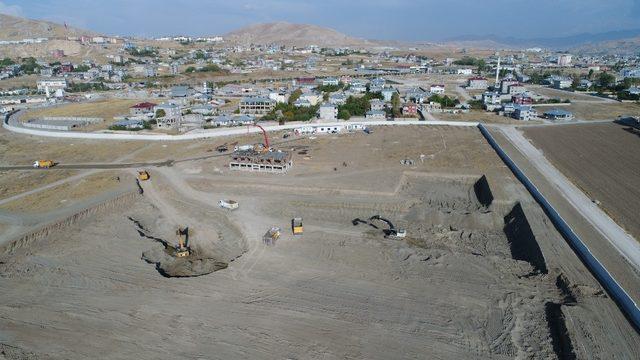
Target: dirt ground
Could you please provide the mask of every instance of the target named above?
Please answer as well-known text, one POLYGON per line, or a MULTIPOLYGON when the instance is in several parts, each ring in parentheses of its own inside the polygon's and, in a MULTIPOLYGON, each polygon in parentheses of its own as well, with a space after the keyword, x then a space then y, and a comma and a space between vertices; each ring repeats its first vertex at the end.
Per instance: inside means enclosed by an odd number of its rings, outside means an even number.
POLYGON ((22 118, 26 121, 34 118, 51 116, 52 117, 62 116, 81 117, 96 117, 103 118, 104 122, 100 124, 84 127, 80 130, 87 131, 107 128, 112 123, 115 116, 125 116, 129 115, 129 108, 138 103, 143 102, 139 99, 102 99, 97 101, 88 102, 67 104, 48 108, 31 110, 24 114, 22 118))
MULTIPOLYGON (((141 183, 145 193, 129 204, 52 231, 48 236, 23 240, 20 247, 8 246, 0 258, 0 349, 29 358, 134 358, 147 359, 192 358, 326 359, 463 358, 519 359, 561 358, 637 358, 640 338, 554 229, 542 211, 509 172, 476 129, 435 127, 376 127, 371 135, 360 133, 297 138, 278 145, 280 149, 294 152, 294 168, 286 175, 253 174, 230 171, 225 157, 211 157, 150 169, 152 179, 141 183), (190 227, 189 247, 194 253, 226 265, 216 272, 196 277, 172 278, 163 276, 159 265, 141 260, 142 254, 160 254, 177 244, 176 227, 190 227), (385 238, 386 223, 368 218, 378 213, 409 233, 405 239, 385 238), (275 246, 265 246, 261 237, 272 225, 283 229, 275 246), (304 217, 304 236, 293 237, 289 223, 294 216, 304 217), (241 208, 232 212, 216 207, 219 199, 237 199, 241 208), (413 165, 400 164, 403 159, 413 159, 413 165)), ((205 152, 210 143, 197 143, 174 150, 183 153, 205 152)), ((155 154, 150 148, 135 154, 146 157, 155 154)), ((252 135, 237 140, 241 142, 260 139, 252 135)))
POLYGON ((71 182, 56 186, 48 190, 27 196, 7 203, 0 206, 0 209, 12 212, 42 212, 54 210, 64 205, 71 205, 85 199, 94 197, 104 192, 113 191, 120 187, 123 182, 134 182, 132 177, 117 171, 105 171, 71 182))
POLYGON ((640 239, 640 222, 637 217, 640 212, 640 189, 637 185, 640 181, 640 160, 637 155, 640 150, 640 132, 629 131, 627 127, 611 123, 606 124, 570 125, 551 127, 524 127, 524 133, 538 148, 542 149, 546 157, 590 197, 600 202, 602 207, 617 222, 637 239, 640 239))

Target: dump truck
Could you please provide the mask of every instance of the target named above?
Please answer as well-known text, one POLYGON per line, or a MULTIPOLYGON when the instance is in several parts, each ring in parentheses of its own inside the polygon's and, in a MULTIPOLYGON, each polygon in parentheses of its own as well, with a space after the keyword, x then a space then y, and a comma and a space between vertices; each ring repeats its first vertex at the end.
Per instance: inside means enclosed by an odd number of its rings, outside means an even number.
POLYGON ((228 200, 222 199, 224 200, 219 200, 218 205, 221 208, 229 209, 230 210, 234 210, 238 208, 239 206, 238 202, 233 200, 228 200))
POLYGON ((302 235, 303 233, 303 219, 300 217, 296 217, 292 219, 292 229, 293 235, 302 235))
POLYGON ((145 181, 151 178, 148 172, 144 170, 141 171, 138 171, 138 179, 141 181, 145 181))
POLYGON ((54 161, 50 160, 37 160, 33 163, 33 167, 36 168, 42 168, 44 169, 49 168, 55 166, 56 163, 54 161))

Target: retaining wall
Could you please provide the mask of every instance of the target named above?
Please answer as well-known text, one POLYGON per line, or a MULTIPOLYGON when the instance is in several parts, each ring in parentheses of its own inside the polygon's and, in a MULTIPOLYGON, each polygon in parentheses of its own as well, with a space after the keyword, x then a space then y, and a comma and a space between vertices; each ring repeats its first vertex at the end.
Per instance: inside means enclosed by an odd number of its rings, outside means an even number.
POLYGON ((518 179, 524 185, 548 216, 556 228, 578 256, 627 317, 636 330, 640 330, 640 309, 629 295, 602 264, 592 253, 586 244, 577 235, 555 209, 535 186, 503 150, 483 124, 478 124, 478 128, 482 134, 504 162, 518 179))

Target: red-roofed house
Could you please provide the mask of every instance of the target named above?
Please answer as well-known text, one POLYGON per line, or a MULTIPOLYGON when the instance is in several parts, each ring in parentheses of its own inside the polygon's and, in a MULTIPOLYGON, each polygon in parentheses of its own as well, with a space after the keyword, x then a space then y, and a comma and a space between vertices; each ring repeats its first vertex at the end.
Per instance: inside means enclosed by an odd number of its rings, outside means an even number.
POLYGON ((152 113, 154 111, 154 107, 158 104, 156 104, 149 102, 143 102, 130 107, 130 114, 134 116, 148 113, 152 113))

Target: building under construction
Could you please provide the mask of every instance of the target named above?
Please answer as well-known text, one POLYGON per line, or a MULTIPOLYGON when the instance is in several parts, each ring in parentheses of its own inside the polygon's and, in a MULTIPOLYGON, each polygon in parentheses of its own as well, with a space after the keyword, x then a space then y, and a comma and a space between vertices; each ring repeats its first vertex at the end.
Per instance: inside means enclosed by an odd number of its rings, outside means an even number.
POLYGON ((286 173, 292 166, 292 157, 289 152, 277 151, 270 151, 262 152, 251 149, 249 150, 238 150, 232 154, 232 159, 229 165, 230 169, 237 170, 257 172, 278 173, 286 173))

